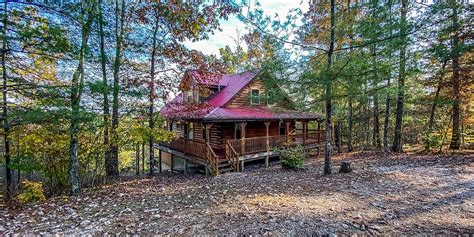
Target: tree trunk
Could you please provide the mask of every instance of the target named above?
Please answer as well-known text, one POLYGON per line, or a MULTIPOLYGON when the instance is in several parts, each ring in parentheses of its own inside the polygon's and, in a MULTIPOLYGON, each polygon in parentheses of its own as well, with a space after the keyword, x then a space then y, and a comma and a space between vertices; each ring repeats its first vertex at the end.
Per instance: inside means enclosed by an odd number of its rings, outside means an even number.
MULTIPOLYGON (((430 115, 428 125, 428 129, 426 134, 425 143, 425 151, 429 151, 431 147, 430 141, 430 137, 433 130, 434 122, 435 115, 437 106, 439 100, 439 96, 442 86, 442 76, 441 76, 439 81, 437 87, 430 112, 430 115)), ((442 69, 440 73, 441 74, 442 74, 444 70, 447 63, 447 59, 443 62, 442 69)))
MULTIPOLYGON (((391 98, 390 97, 390 93, 387 93, 386 95, 385 108, 384 127, 383 134, 383 144, 384 152, 388 152, 388 131, 389 123, 391 98)), ((387 83, 387 87, 390 87, 390 78, 388 78, 387 83)))
MULTIPOLYGON (((380 131, 379 108, 379 104, 378 91, 375 91, 373 98, 374 106, 373 110, 374 114, 374 120, 373 127, 372 142, 373 146, 378 150, 382 149, 381 148, 380 131)), ((378 84, 377 50, 377 44, 375 43, 372 46, 372 50, 373 72, 373 85, 377 86, 378 84)), ((377 19, 377 14, 378 2, 377 0, 373 0, 373 9, 372 15, 374 19, 377 19)), ((377 25, 373 25, 372 28, 373 32, 372 33, 372 40, 375 42, 378 40, 376 29, 377 25)))
POLYGON ((102 9, 102 0, 99 0, 99 4, 98 8, 99 12, 99 29, 100 51, 100 55, 102 74, 102 80, 104 89, 103 94, 103 118, 104 128, 103 143, 105 150, 104 155, 105 167, 109 163, 111 158, 110 156, 111 154, 109 144, 109 126, 110 112, 108 94, 109 96, 109 90, 106 71, 107 58, 105 50, 105 40, 103 26, 104 28, 104 23, 102 9))
POLYGON ((88 36, 89 38, 90 29, 93 21, 93 17, 89 10, 93 8, 93 6, 89 6, 88 12, 88 19, 86 23, 84 23, 84 17, 86 13, 85 7, 87 7, 84 0, 81 4, 81 11, 80 20, 82 27, 81 47, 78 60, 79 62, 78 66, 72 77, 71 94, 71 116, 70 133, 69 156, 69 171, 71 187, 71 194, 76 195, 80 193, 79 174, 78 151, 78 138, 80 118, 80 104, 81 96, 84 84, 84 64, 86 55, 88 36))
POLYGON ((140 145, 138 142, 136 145, 136 152, 135 156, 136 166, 135 165, 136 170, 136 174, 137 176, 140 175, 140 145))
POLYGON ((340 121, 337 121, 335 127, 335 143, 337 150, 338 153, 341 153, 341 125, 340 121))
POLYGON ((2 67, 3 87, 2 91, 3 101, 2 105, 3 115, 3 125, 4 151, 5 163, 6 179, 5 200, 10 202, 12 195, 12 174, 10 166, 10 143, 9 132, 8 109, 8 102, 7 98, 8 94, 7 86, 8 82, 8 77, 6 63, 7 42, 6 31, 8 22, 7 18, 8 14, 6 13, 8 5, 7 6, 8 1, 4 1, 4 7, 5 11, 3 19, 3 25, 2 30, 3 36, 2 51, 1 55, 2 59, 2 67))
POLYGON ((399 66, 398 86, 397 97, 396 118, 395 125, 394 138, 392 148, 392 152, 402 152, 402 131, 404 103, 404 93, 406 58, 407 36, 406 37, 407 20, 406 18, 407 14, 408 0, 401 0, 400 35, 401 45, 400 43, 399 66))
MULTIPOLYGON (((159 24, 158 16, 155 21, 155 25, 153 34, 152 45, 151 60, 150 77, 150 81, 149 104, 149 127, 152 132, 154 129, 154 112, 155 84, 154 80, 155 78, 155 64, 156 50, 157 36, 159 24)), ((150 176, 154 174, 154 167, 155 163, 154 154, 154 137, 150 135, 149 142, 149 166, 150 164, 149 172, 150 176)))
POLYGON ((110 142, 110 146, 111 158, 107 164, 106 168, 106 172, 107 176, 119 176, 118 163, 118 157, 119 149, 118 142, 119 138, 117 129, 119 124, 119 96, 120 84, 119 86, 120 78, 121 54, 123 42, 123 32, 125 13, 125 5, 124 0, 122 0, 121 8, 119 8, 118 0, 115 0, 115 13, 116 21, 115 25, 116 47, 115 57, 113 69, 113 87, 112 122, 112 126, 111 135, 112 141, 110 142))
MULTIPOLYGON (((144 163, 145 159, 145 143, 143 143, 141 144, 142 148, 141 150, 142 154, 142 162, 143 160, 142 164, 144 167, 145 161, 144 163)), ((146 173, 144 171, 143 169, 143 173, 146 173)))
POLYGON ((347 140, 348 146, 348 152, 352 152, 353 150, 352 132, 353 130, 353 105, 352 98, 349 98, 348 107, 349 112, 348 121, 348 131, 347 135, 348 141, 347 140))
POLYGON ((381 150, 380 128, 379 111, 379 103, 377 91, 374 96, 374 121, 373 134, 374 144, 377 150, 381 150))
MULTIPOLYGON (((332 113, 332 79, 330 76, 327 81, 326 88, 326 146, 325 155, 324 170, 324 174, 332 174, 332 163, 331 159, 332 153, 332 143, 331 145, 332 139, 331 123, 332 113)), ((329 73, 332 67, 332 56, 334 48, 335 38, 335 0, 330 0, 330 36, 329 49, 327 53, 328 58, 328 62, 327 67, 329 73)))
POLYGON ((450 4, 453 11, 453 15, 452 19, 453 23, 453 31, 451 52, 452 66, 452 72, 453 70, 452 79, 453 108, 452 111, 453 116, 452 133, 451 138, 450 149, 457 150, 459 149, 461 144, 460 121, 460 107, 461 103, 460 94, 460 76, 459 53, 459 37, 458 8, 457 4, 455 0, 450 0, 450 4))
MULTIPOLYGON (((388 130, 390 118, 390 114, 391 100, 390 92, 386 92, 385 110, 384 123, 383 140, 383 144, 384 152, 388 152, 388 130)), ((391 25, 392 23, 392 1, 390 0, 388 2, 389 6, 390 22, 391 25)), ((391 83, 391 76, 390 73, 387 79, 387 89, 390 89, 391 83)), ((390 36, 392 36, 392 29, 390 32, 390 36)), ((391 60, 392 56, 390 53, 389 57, 391 60)))

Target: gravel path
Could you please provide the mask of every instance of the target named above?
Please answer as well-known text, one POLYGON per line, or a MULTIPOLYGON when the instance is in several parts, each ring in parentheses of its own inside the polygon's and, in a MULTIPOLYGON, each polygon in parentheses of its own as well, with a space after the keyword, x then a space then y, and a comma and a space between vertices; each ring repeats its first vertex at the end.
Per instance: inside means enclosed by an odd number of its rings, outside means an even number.
POLYGON ((0 233, 41 234, 53 233, 76 234, 126 233, 155 234, 182 234, 186 235, 205 234, 263 234, 286 235, 331 234, 420 234, 474 234, 474 156, 417 156, 413 155, 387 156, 379 154, 357 154, 350 156, 343 156, 335 158, 334 171, 342 160, 351 162, 354 172, 349 174, 337 174, 322 176, 322 160, 317 158, 308 160, 304 170, 298 171, 283 170, 277 164, 265 169, 253 169, 240 173, 232 173, 214 177, 175 175, 162 175, 152 178, 145 178, 119 182, 93 190, 89 190, 79 197, 56 197, 38 205, 5 209, 0 217, 0 233))

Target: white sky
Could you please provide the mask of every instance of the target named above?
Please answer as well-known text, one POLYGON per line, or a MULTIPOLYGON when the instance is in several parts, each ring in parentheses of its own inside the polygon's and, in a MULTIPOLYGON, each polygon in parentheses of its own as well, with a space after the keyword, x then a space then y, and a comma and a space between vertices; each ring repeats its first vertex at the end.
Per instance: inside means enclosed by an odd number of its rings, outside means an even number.
MULTIPOLYGON (((215 30, 214 35, 210 35, 209 40, 204 40, 196 42, 186 42, 185 44, 188 48, 198 50, 208 55, 214 54, 219 56, 219 49, 229 45, 233 50, 236 45, 234 41, 237 37, 237 30, 241 31, 241 36, 245 31, 245 24, 236 18, 238 17, 234 15, 231 15, 228 20, 220 20, 221 31, 215 30)), ((308 4, 307 0, 259 0, 260 7, 264 12, 265 15, 269 15, 274 17, 277 13, 280 19, 285 19, 286 16, 289 10, 295 8, 300 8, 304 12, 306 12, 308 8, 308 4)), ((255 4, 256 0, 251 0, 251 8, 255 8, 255 4)), ((241 10, 244 13, 248 10, 245 8, 241 10)))

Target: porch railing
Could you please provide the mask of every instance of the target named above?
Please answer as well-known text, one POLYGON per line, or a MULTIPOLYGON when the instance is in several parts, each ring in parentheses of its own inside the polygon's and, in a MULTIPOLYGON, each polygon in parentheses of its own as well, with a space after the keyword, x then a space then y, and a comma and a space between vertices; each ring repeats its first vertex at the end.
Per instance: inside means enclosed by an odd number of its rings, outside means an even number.
POLYGON ((267 137, 254 137, 242 139, 235 139, 226 141, 230 147, 231 146, 238 155, 245 155, 258 153, 263 152, 271 151, 275 147, 289 146, 296 145, 303 145, 316 144, 320 143, 324 141, 323 136, 324 135, 323 131, 318 131, 320 132, 308 133, 304 139, 302 134, 296 134, 271 136, 268 137, 268 148, 267 145, 267 137))
POLYGON ((205 142, 201 141, 184 138, 179 138, 175 140, 174 140, 169 143, 160 143, 162 146, 170 148, 177 151, 181 152, 186 155, 191 155, 195 157, 203 159, 207 159, 206 152, 207 146, 205 142))
POLYGON ((179 138, 168 143, 160 143, 160 145, 184 153, 182 154, 195 157, 207 163, 211 169, 212 175, 218 175, 218 157, 215 153, 211 146, 203 141, 196 140, 184 138, 179 138))

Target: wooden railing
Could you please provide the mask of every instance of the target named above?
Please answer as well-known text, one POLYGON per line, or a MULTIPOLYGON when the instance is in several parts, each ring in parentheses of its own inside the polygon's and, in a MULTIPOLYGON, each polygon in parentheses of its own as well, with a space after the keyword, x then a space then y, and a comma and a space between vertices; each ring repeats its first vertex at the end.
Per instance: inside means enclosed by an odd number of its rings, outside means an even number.
POLYGON ((212 175, 216 175, 215 176, 219 175, 219 167, 218 158, 217 156, 210 145, 207 142, 206 144, 206 153, 205 153, 210 166, 212 171, 212 175))
POLYGON ((215 153, 211 146, 203 141, 196 140, 184 138, 179 138, 168 143, 159 143, 163 146, 181 152, 185 155, 192 156, 201 159, 207 163, 211 169, 213 175, 218 175, 218 157, 215 153))
POLYGON ((303 145, 314 144, 324 141, 322 131, 311 133, 306 134, 306 138, 303 140, 303 134, 291 134, 287 136, 286 135, 270 136, 268 138, 268 148, 267 145, 267 137, 256 137, 241 139, 235 139, 227 141, 228 145, 234 149, 234 150, 239 156, 244 155, 253 154, 263 152, 271 151, 274 147, 289 146, 299 144, 303 145))
POLYGON ((226 158, 231 164, 235 171, 239 171, 239 156, 235 149, 232 146, 229 142, 228 140, 226 143, 226 158))
POLYGON ((181 152, 186 155, 190 155, 203 159, 207 159, 206 152, 206 142, 191 139, 183 138, 179 138, 175 140, 174 140, 169 143, 160 143, 160 145, 170 148, 177 151, 181 152))

